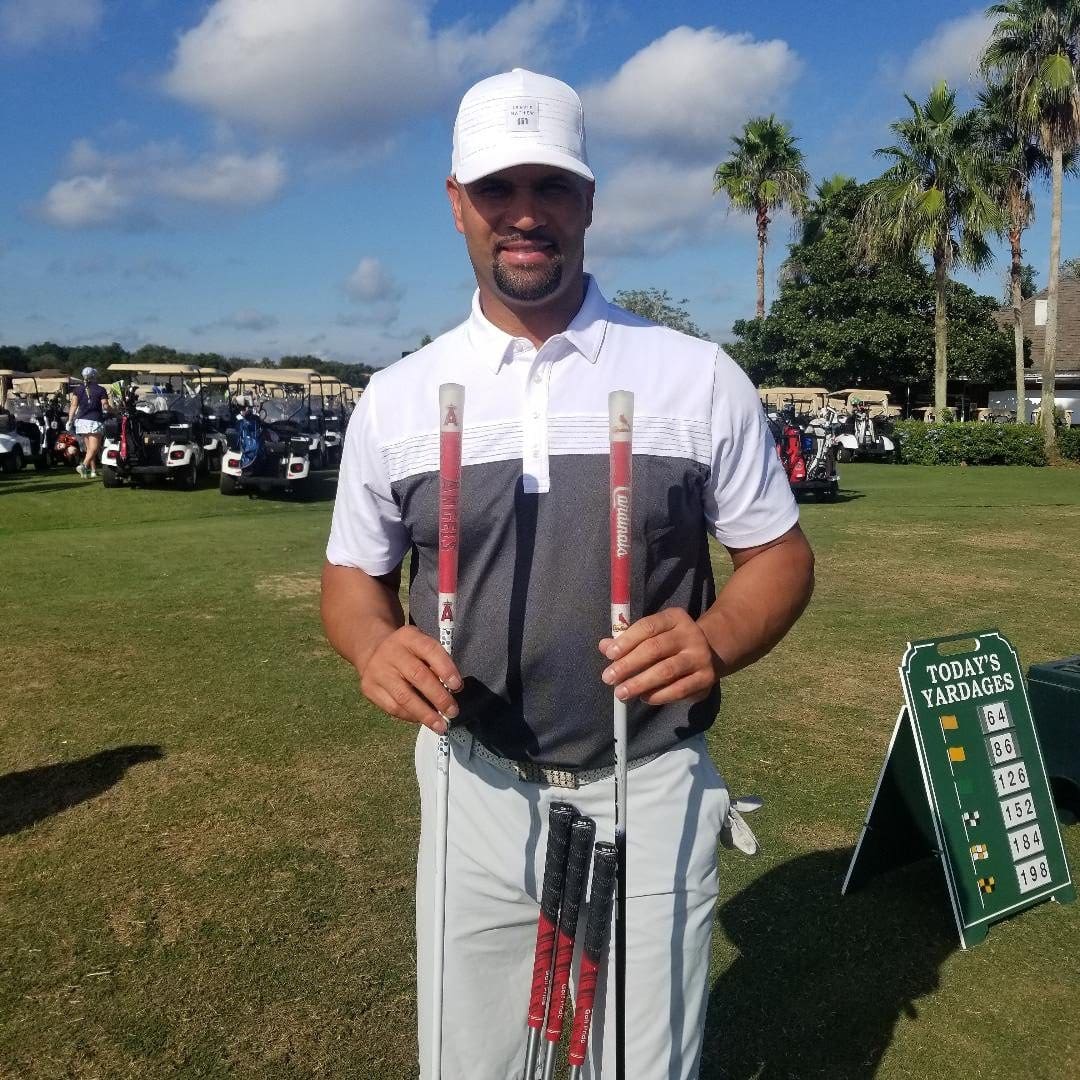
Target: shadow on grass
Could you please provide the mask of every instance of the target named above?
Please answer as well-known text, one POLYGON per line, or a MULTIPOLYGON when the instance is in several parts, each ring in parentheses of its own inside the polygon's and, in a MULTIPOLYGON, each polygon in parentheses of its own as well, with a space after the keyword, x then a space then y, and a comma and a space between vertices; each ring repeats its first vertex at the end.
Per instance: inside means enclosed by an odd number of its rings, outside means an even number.
POLYGON ((25 493, 40 494, 57 491, 68 490, 81 487, 90 488, 91 482, 77 477, 70 482, 36 483, 20 482, 21 478, 0 482, 0 494, 21 494, 25 493))
POLYGON ((0 836, 12 834, 32 826, 48 817, 96 797, 123 779, 129 767, 142 762, 162 759, 164 755, 162 747, 154 745, 131 745, 109 749, 79 760, 48 765, 0 776, 0 836))
POLYGON ((798 857, 766 873, 721 907, 717 919, 739 955, 713 986, 707 1017, 701 1080, 869 1080, 874 1077, 900 1016, 917 1017, 916 1000, 937 989, 939 967, 958 946, 940 865, 930 859, 879 879, 858 892, 843 898, 839 890, 852 851, 840 849, 798 857))
POLYGON ((334 469, 314 472, 309 475, 307 485, 297 492, 287 492, 279 488, 270 489, 266 491, 252 490, 241 493, 264 501, 289 503, 306 502, 324 502, 331 501, 336 497, 338 471, 334 469))

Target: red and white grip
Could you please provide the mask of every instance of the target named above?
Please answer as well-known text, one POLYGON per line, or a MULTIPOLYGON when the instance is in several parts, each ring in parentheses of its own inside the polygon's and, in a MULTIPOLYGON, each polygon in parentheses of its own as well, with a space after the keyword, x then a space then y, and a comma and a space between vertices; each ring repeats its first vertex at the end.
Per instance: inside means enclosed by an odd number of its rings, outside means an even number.
POLYGON ((458 571, 459 525, 462 431, 464 403, 464 386, 447 382, 439 387, 440 427, 440 471, 438 521, 438 626, 440 643, 447 652, 452 654, 458 571))

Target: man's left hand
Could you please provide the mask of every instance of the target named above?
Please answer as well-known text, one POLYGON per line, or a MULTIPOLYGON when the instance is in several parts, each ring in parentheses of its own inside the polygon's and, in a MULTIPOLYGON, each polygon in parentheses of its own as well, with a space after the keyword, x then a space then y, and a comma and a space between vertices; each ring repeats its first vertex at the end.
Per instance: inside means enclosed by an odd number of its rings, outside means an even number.
POLYGON ((707 695, 721 674, 722 661, 712 648, 703 630, 683 608, 669 608, 636 621, 616 638, 604 638, 599 643, 600 652, 612 662, 602 673, 603 682, 614 687, 619 700, 639 698, 651 705, 660 705, 682 700, 697 701, 707 695))

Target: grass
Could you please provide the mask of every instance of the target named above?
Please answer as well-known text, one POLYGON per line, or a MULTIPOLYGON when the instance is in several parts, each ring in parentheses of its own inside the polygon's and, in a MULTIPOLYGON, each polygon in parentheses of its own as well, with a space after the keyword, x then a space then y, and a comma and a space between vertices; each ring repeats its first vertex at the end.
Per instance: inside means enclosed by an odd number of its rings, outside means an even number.
MULTIPOLYGON (((353 675, 324 645, 317 619, 317 579, 331 503, 221 497, 214 489, 110 491, 64 474, 0 477, 0 910, 0 1078, 349 1078, 400 1080, 413 1077, 412 882, 417 816, 409 729, 381 718, 360 699, 353 675)), ((900 701, 896 667, 908 638, 998 625, 1030 663, 1080 652, 1075 556, 1080 547, 1080 471, 931 468, 856 465, 844 467, 842 503, 805 506, 803 523, 819 555, 819 589, 809 613, 775 654, 729 681, 711 749, 734 790, 766 797, 754 823, 764 848, 757 860, 725 853, 703 1080, 807 1078, 1064 1077, 1079 1073, 1080 905, 1046 905, 994 927, 984 945, 960 952, 938 872, 924 862, 842 900, 838 891, 900 701)), ((1065 830, 1069 861, 1080 868, 1080 828, 1065 830)))

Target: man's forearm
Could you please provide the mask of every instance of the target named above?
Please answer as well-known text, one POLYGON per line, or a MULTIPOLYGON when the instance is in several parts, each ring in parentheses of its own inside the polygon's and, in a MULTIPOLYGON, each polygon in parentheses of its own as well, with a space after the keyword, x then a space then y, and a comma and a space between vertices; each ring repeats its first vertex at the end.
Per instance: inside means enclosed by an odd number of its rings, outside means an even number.
POLYGON ((814 588, 814 555, 801 531, 797 527, 776 542, 741 557, 741 553, 733 553, 736 568, 714 603, 698 621, 719 659, 719 675, 731 674, 763 657, 783 638, 807 606, 814 588))
POLYGON ((323 568, 321 610, 323 624, 327 637, 334 649, 362 673, 369 657, 383 640, 405 624, 404 612, 398 597, 400 570, 383 577, 375 578, 358 569, 326 563, 323 568))

